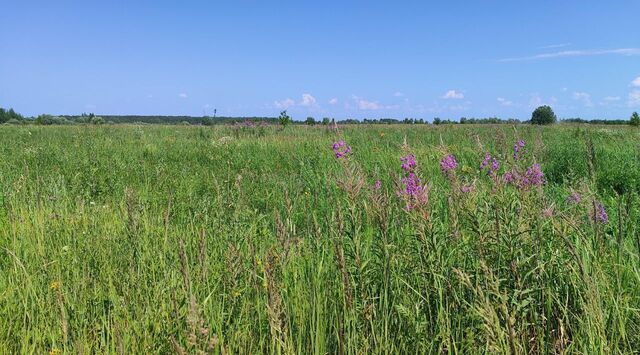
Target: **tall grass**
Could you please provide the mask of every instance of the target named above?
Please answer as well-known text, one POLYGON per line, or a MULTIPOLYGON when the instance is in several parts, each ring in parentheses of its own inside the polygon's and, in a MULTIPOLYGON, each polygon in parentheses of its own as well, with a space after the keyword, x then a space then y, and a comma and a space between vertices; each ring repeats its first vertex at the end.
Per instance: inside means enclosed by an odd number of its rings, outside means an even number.
POLYGON ((0 353, 318 353, 635 353, 640 349, 640 152, 638 131, 625 128, 531 127, 493 126, 417 127, 395 126, 343 127, 336 131, 318 127, 290 127, 282 131, 273 127, 172 127, 150 126, 71 127, 1 127, 0 134, 0 353), (545 185, 522 190, 478 171, 486 152, 500 159, 500 175, 512 166, 540 163, 546 179, 545 185), (416 156, 419 174, 429 191, 428 204, 409 210, 397 191, 402 188, 399 158, 409 152, 416 156), (333 157, 330 144, 342 138, 352 147, 352 154, 340 160, 333 157), (453 154, 460 165, 449 176, 441 173, 439 163, 446 154, 453 154), (527 142, 526 160, 513 161, 513 144, 520 138, 527 142), (609 215, 607 224, 594 219, 594 201, 601 202, 609 215), (566 200, 574 192, 582 197, 580 204, 566 200))

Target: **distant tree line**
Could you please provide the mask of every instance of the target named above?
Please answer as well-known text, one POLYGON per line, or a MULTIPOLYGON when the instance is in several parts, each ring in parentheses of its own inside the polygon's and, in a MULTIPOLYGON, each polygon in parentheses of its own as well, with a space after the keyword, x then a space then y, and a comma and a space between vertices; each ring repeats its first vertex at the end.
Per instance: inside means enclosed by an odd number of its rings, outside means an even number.
POLYGON ((632 124, 631 120, 627 120, 615 119, 611 120, 605 119, 599 119, 587 120, 579 118, 567 118, 559 120, 562 123, 580 123, 587 124, 610 125, 623 125, 632 124))
MULTIPOLYGON (((380 118, 374 119, 366 118, 359 120, 351 118, 339 120, 327 116, 318 121, 313 117, 308 117, 303 121, 296 121, 284 111, 277 117, 225 117, 191 116, 139 115, 104 115, 98 116, 93 113, 83 113, 79 115, 58 115, 42 114, 35 117, 25 117, 11 109, 0 108, 0 124, 26 124, 49 125, 90 124, 96 125, 105 124, 157 124, 180 125, 220 125, 242 123, 247 122, 278 125, 285 127, 292 124, 313 126, 317 124, 326 125, 337 123, 342 124, 360 124, 375 125, 410 124, 414 125, 431 124, 437 125, 462 124, 552 124, 558 121, 550 106, 540 106, 533 112, 530 120, 522 120, 515 118, 502 119, 497 117, 478 118, 470 117, 462 117, 458 120, 444 119, 436 117, 429 121, 423 118, 405 118, 401 120, 392 118, 380 118)), ((615 119, 599 119, 587 120, 579 118, 573 118, 559 119, 560 123, 596 124, 601 125, 627 125, 640 126, 640 116, 634 111, 629 120, 615 119)))
POLYGON ((14 122, 18 123, 24 120, 23 116, 17 113, 11 108, 7 110, 3 109, 5 108, 0 108, 0 123, 14 123, 14 122))

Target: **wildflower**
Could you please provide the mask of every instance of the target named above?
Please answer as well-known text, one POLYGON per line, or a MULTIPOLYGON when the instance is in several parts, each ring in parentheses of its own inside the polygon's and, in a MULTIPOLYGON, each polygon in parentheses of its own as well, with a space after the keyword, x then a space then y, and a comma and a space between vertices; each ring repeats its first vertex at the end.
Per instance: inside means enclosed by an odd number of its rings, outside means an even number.
POLYGON ((544 175, 541 169, 539 164, 535 163, 529 168, 527 170, 524 177, 523 181, 522 181, 524 185, 541 186, 544 182, 544 175))
POLYGON ((594 221, 598 222, 602 224, 607 224, 608 222, 608 216, 605 209, 603 204, 599 201, 595 200, 593 200, 593 206, 594 210, 593 217, 594 221))
POLYGON ((441 171, 442 169, 443 174, 448 175, 449 171, 453 170, 457 168, 458 164, 454 156, 450 154, 449 154, 442 159, 440 163, 441 171))
POLYGON ((49 355, 58 355, 62 354, 62 351, 60 349, 54 348, 50 350, 49 355))
POLYGON ((513 183, 516 179, 515 174, 512 172, 505 172, 505 174, 503 176, 503 181, 508 184, 513 183))
POLYGON ((582 198, 578 193, 574 191, 567 197, 567 202, 571 204, 577 204, 581 202, 582 198))
POLYGON ((483 170, 488 164, 491 159, 491 155, 490 154, 486 154, 484 159, 480 165, 480 170, 483 170))
POLYGON ((401 157, 400 159, 402 163, 401 167, 405 172, 409 172, 413 171, 417 164, 415 158, 414 154, 410 154, 405 157, 401 157))
POLYGON ((339 159, 351 153, 351 147, 348 145, 342 140, 333 143, 332 148, 334 152, 336 158, 339 159))
POLYGON ((516 170, 514 170, 507 172, 503 175, 503 181, 508 184, 513 184, 519 189, 523 190, 528 188, 532 186, 539 186, 543 185, 545 181, 544 174, 541 169, 540 165, 536 163, 529 167, 523 175, 516 170))
POLYGON ((514 155, 513 153, 514 160, 518 160, 520 157, 520 153, 524 151, 523 150, 525 146, 525 141, 521 139, 514 144, 514 155))
POLYGON ((553 216, 554 208, 553 206, 550 206, 543 209, 542 212, 543 217, 547 218, 551 218, 553 216))
POLYGON ((379 180, 377 180, 374 185, 374 189, 376 190, 380 190, 381 188, 381 181, 379 180))
POLYGON ((408 211, 416 207, 426 205, 428 201, 428 190, 424 184, 423 186, 421 180, 414 170, 417 165, 414 155, 411 154, 400 158, 401 162, 402 162, 401 167, 406 173, 405 177, 401 181, 403 188, 396 193, 406 201, 406 207, 408 211))
POLYGON ((500 166, 499 162, 494 158, 492 162, 492 164, 488 171, 489 176, 490 175, 494 174, 499 170, 500 166))
POLYGON ((52 290, 58 290, 60 287, 60 282, 58 281, 53 281, 52 283, 51 281, 50 288, 52 290))
POLYGON ((480 165, 480 169, 481 171, 488 167, 487 171, 487 175, 492 175, 496 173, 499 169, 500 165, 498 161, 489 154, 486 154, 484 159, 480 165), (491 162, 491 165, 488 164, 491 162))
POLYGON ((421 182, 420 178, 415 174, 411 172, 408 176, 402 179, 402 183, 403 183, 405 187, 404 192, 410 195, 411 195, 419 191, 420 186, 421 182))

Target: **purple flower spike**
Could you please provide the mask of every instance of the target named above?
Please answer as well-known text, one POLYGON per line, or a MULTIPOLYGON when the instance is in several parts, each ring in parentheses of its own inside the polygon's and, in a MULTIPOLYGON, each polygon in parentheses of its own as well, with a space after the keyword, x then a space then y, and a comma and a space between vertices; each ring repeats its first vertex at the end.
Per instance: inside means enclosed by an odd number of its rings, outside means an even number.
POLYGON ((514 160, 518 160, 520 157, 520 153, 523 153, 527 151, 525 151, 523 152, 525 145, 525 141, 520 139, 514 145, 514 155, 513 153, 514 160))
POLYGON ((406 172, 412 172, 416 166, 417 165, 414 154, 410 154, 405 157, 401 157, 400 159, 402 163, 401 168, 406 172))
POLYGON ((380 190, 381 188, 381 181, 379 180, 377 180, 374 185, 374 189, 376 190, 380 190))
POLYGON ((421 180, 416 173, 415 169, 417 165, 414 155, 411 154, 400 158, 401 162, 402 162, 401 167, 405 173, 405 176, 401 179, 402 188, 396 194, 406 202, 406 209, 411 210, 417 207, 425 206, 428 202, 428 188, 422 184, 421 180))
POLYGON ((567 198, 567 202, 571 204, 577 204, 581 202, 582 201, 582 197, 576 192, 574 190, 567 198))
POLYGON ((448 175, 449 172, 457 168, 458 164, 454 156, 450 154, 449 154, 442 159, 440 163, 441 171, 442 169, 443 174, 448 175))
POLYGON ((490 154, 486 154, 484 159, 480 165, 480 170, 483 170, 488 164, 492 157, 490 154))
POLYGON ((527 170, 525 174, 525 180, 526 184, 534 186, 539 186, 543 184, 544 182, 544 176, 543 172, 542 172, 539 164, 534 164, 528 169, 527 170))
POLYGON ((487 171, 487 175, 493 175, 499 170, 500 166, 500 165, 497 159, 493 158, 490 154, 486 154, 484 159, 480 165, 480 169, 481 171, 488 167, 487 171), (491 162, 491 165, 488 164, 491 162))
POLYGON ((351 147, 348 145, 342 140, 333 143, 332 148, 334 152, 336 158, 339 159, 351 153, 351 147))
POLYGON ((607 224, 608 222, 608 216, 605 209, 603 204, 599 201, 595 200, 593 202, 594 212, 593 217, 595 221, 600 223, 603 224, 607 224))

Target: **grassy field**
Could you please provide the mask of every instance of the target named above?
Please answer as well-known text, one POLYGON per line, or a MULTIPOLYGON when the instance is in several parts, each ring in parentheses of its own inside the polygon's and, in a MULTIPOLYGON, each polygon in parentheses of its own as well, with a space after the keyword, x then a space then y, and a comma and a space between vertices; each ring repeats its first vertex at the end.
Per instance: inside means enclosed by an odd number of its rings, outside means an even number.
POLYGON ((0 127, 0 353, 60 354, 65 353, 254 353, 344 354, 363 353, 638 353, 640 345, 640 131, 628 128, 559 126, 545 128, 525 126, 378 126, 341 127, 338 132, 320 127, 206 127, 142 126, 0 127), (351 151, 337 159, 331 145, 342 140, 337 152, 351 151), (492 156, 480 170, 487 153, 492 156))

